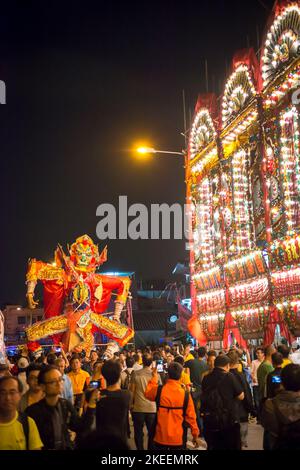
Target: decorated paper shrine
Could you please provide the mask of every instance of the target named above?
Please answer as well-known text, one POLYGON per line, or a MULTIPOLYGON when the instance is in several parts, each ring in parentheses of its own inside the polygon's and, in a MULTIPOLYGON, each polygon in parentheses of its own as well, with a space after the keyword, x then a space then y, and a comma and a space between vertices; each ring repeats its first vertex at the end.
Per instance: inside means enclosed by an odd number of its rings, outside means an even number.
POLYGON ((191 269, 193 318, 190 323, 190 330, 201 343, 223 340, 224 348, 233 336, 240 345, 245 345, 247 340, 264 338, 265 345, 274 341, 276 326, 280 327, 281 335, 291 343, 300 333, 300 98, 300 2, 281 1, 276 3, 264 37, 259 59, 253 50, 241 50, 233 58, 232 70, 219 103, 214 95, 199 96, 189 142, 189 162, 187 170, 188 196, 191 221, 191 269))

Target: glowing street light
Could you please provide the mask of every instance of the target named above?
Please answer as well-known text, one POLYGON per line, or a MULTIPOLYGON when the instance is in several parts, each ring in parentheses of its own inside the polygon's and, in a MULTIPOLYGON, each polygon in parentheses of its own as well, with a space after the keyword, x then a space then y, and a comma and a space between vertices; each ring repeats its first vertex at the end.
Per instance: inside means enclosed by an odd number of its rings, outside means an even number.
POLYGON ((140 147, 136 149, 137 153, 142 154, 140 155, 153 154, 163 154, 178 155, 183 156, 186 154, 183 152, 168 151, 153 149, 155 148, 145 147, 140 147))

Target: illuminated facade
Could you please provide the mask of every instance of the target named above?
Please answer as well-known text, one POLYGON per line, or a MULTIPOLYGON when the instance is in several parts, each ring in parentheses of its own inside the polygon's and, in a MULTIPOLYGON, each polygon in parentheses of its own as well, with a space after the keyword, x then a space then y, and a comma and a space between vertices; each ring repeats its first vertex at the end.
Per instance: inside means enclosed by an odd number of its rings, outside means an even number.
POLYGON ((201 326, 203 340, 223 340, 225 348, 233 334, 236 338, 240 333, 240 339, 263 338, 268 343, 274 341, 275 325, 280 324, 282 334, 290 341, 300 335, 300 113, 300 1, 277 1, 261 50, 260 65, 253 50, 241 51, 234 56, 232 73, 227 81, 219 109, 216 105, 217 99, 212 95, 199 96, 189 142, 189 162, 187 170, 188 200, 190 207, 190 216, 192 304, 193 316, 197 318, 201 326))

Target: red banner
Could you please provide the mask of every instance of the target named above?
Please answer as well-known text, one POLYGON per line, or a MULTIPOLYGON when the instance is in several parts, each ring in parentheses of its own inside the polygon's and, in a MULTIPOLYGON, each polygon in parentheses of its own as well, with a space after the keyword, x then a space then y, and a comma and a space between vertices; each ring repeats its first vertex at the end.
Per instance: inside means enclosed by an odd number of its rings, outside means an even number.
POLYGON ((248 349, 247 343, 242 336, 240 331, 236 322, 229 311, 228 310, 225 316, 225 320, 223 338, 223 347, 228 350, 229 344, 229 335, 232 333, 237 343, 238 343, 240 347, 244 349, 248 349))

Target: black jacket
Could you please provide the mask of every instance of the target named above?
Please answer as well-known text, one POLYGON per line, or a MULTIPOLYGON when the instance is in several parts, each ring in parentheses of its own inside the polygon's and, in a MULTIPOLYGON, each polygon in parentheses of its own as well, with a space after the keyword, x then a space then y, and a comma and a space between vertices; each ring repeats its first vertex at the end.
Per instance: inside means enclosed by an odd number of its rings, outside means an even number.
POLYGON ((240 372, 236 369, 230 369, 231 373, 234 375, 241 385, 243 389, 244 393, 245 396, 243 400, 238 402, 239 408, 240 423, 241 422, 248 422, 248 416, 250 412, 253 416, 254 414, 254 408, 252 395, 250 387, 246 378, 244 374, 240 372))
POLYGON ((69 429, 79 434, 88 431, 91 427, 93 423, 95 413, 95 409, 88 408, 85 414, 81 417, 78 416, 74 407, 69 401, 59 397, 58 404, 54 407, 47 404, 45 399, 42 400, 28 407, 25 412, 29 416, 35 421, 42 441, 46 450, 55 449, 59 450, 72 449, 72 445, 68 431, 69 429), (61 444, 55 443, 56 434, 60 435, 61 444))
POLYGON ((300 395, 296 392, 282 390, 272 399, 267 399, 263 407, 261 416, 262 426, 271 434, 271 449, 286 450, 299 450, 300 446, 300 395))

